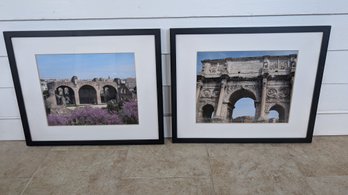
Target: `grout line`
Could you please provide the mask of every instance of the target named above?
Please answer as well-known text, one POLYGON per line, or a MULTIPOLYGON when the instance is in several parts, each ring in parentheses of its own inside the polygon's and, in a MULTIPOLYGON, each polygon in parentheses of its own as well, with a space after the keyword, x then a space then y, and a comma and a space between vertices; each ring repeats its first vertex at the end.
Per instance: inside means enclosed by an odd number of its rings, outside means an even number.
POLYGON ((119 179, 122 179, 124 174, 125 174, 125 173, 127 169, 127 163, 126 163, 128 159, 128 156, 130 147, 127 147, 126 155, 125 159, 123 163, 125 163, 124 166, 124 167, 121 174, 120 173, 119 179))
POLYGON ((20 194, 21 195, 23 195, 25 191, 28 187, 32 181, 34 177, 34 176, 40 169, 47 158, 49 154, 50 153, 52 148, 50 148, 47 153, 45 157, 43 158, 42 162, 34 172, 31 176, 29 180, 28 181, 20 194))
POLYGON ((331 115, 344 114, 348 114, 348 111, 319 111, 318 110, 317 115, 331 115))
POLYGON ((174 16, 160 17, 156 16, 134 17, 129 17, 107 18, 103 17, 93 18, 71 18, 55 19, 51 18, 43 19, 33 19, 35 18, 29 19, 0 19, 0 22, 16 22, 37 21, 73 21, 100 20, 133 20, 154 19, 190 19, 203 18, 201 19, 210 18, 232 18, 243 17, 241 18, 249 17, 253 18, 258 17, 278 17, 299 16, 343 16, 348 15, 348 13, 342 12, 340 13, 309 13, 287 14, 264 14, 244 15, 240 14, 232 15, 224 15, 216 16, 212 15, 200 16, 174 16))
POLYGON ((334 82, 330 82, 326 83, 327 82, 323 82, 322 84, 329 85, 348 85, 348 83, 336 82, 338 83, 334 82))
POLYGON ((137 177, 132 176, 130 177, 120 177, 121 180, 134 179, 178 179, 182 178, 183 179, 192 178, 196 178, 209 179, 209 176, 163 176, 147 177, 149 176, 137 177))
POLYGON ((205 146, 208 159, 209 167, 210 171, 209 172, 210 179, 212 186, 214 194, 216 194, 214 182, 214 179, 212 173, 212 167, 210 159, 210 157, 208 149, 207 144, 204 144, 204 146, 205 146))
POLYGON ((16 120, 20 119, 20 116, 8 116, 4 117, 2 116, 1 115, 0 120, 16 120))

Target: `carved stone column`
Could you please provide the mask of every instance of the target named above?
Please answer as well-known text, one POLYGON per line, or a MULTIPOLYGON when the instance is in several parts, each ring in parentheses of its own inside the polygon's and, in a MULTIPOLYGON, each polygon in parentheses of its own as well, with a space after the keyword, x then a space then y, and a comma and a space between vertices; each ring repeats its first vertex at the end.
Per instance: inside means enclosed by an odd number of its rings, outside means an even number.
POLYGON ((260 101, 255 101, 255 120, 259 119, 260 118, 261 108, 260 109, 261 106, 260 101))
POLYGON ((259 117, 260 115, 259 120, 261 120, 262 121, 266 119, 265 107, 266 103, 266 96, 267 90, 266 92, 267 86, 267 79, 265 76, 262 81, 262 85, 261 100, 260 112, 259 117))
POLYGON ((80 101, 79 92, 78 88, 74 89, 73 89, 75 97, 75 103, 76 105, 80 105, 80 101))
POLYGON ((102 104, 101 100, 101 96, 99 88, 98 90, 96 90, 97 95, 96 93, 97 99, 97 104, 102 104))
POLYGON ((200 94, 203 84, 202 81, 197 81, 196 92, 196 102, 197 104, 200 96, 200 94))
POLYGON ((225 93, 226 83, 227 83, 226 79, 223 79, 221 82, 221 86, 220 90, 218 103, 215 115, 217 119, 218 118, 221 118, 221 112, 223 101, 223 100, 225 93))

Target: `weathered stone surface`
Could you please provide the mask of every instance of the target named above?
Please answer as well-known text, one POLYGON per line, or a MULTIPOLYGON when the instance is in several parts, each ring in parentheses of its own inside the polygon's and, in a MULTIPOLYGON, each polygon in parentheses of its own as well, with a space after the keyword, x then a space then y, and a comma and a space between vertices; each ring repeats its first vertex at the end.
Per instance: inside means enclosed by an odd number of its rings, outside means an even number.
POLYGON ((92 80, 80 80, 74 75, 71 80, 42 80, 41 84, 45 100, 46 108, 53 110, 58 107, 73 106, 77 106, 83 104, 93 104, 98 105, 107 103, 110 100, 114 100, 119 101, 128 99, 136 97, 136 82, 135 78, 129 78, 122 80, 117 78, 113 79, 96 78, 92 80))
POLYGON ((287 122, 289 117, 292 83, 294 78, 297 55, 285 55, 283 56, 267 56, 253 57, 231 58, 211 60, 202 60, 202 72, 197 77, 196 114, 197 122, 241 122, 240 119, 233 121, 232 116, 235 103, 242 98, 250 98, 254 100, 256 112, 252 119, 248 118, 247 122, 287 122), (279 114, 279 120, 268 119, 268 115, 271 110, 276 110, 279 114))

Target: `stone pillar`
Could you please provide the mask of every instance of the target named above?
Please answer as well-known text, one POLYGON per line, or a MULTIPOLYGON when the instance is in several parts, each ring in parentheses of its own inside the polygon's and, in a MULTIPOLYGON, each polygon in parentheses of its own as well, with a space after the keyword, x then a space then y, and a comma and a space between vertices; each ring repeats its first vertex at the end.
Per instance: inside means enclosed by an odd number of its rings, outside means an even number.
POLYGON ((218 103, 217 108, 215 114, 216 118, 221 118, 221 111, 224 97, 225 93, 226 83, 227 82, 226 79, 223 79, 221 82, 221 86, 220 90, 218 103))
POLYGON ((75 103, 76 105, 80 105, 80 101, 79 92, 78 88, 72 90, 74 90, 75 99, 75 103))
POLYGON ((267 84, 267 78, 263 78, 262 83, 262 85, 261 100, 259 119, 257 119, 261 121, 266 120, 267 117, 265 111, 266 100, 266 96, 267 90, 266 92, 267 84))
POLYGON ((201 90, 203 85, 202 81, 198 81, 197 83, 196 90, 196 104, 197 104, 199 99, 201 90))
POLYGON ((286 107, 284 109, 284 122, 288 123, 289 118, 290 104, 286 104, 286 107))
POLYGON ((96 88, 96 90, 97 103, 98 105, 103 103, 101 101, 101 96, 99 88, 98 91, 96 88))
POLYGON ((261 110, 260 105, 261 107, 260 101, 256 101, 255 99, 255 120, 259 119, 260 117, 261 110))

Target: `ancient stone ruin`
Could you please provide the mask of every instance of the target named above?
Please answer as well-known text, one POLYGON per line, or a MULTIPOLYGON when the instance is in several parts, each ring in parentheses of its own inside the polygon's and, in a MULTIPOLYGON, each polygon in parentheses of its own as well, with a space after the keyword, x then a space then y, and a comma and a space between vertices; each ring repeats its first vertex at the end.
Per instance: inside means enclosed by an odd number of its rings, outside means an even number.
POLYGON ((105 105, 108 101, 113 100, 117 102, 129 99, 132 99, 136 98, 136 83, 135 78, 121 79, 116 78, 114 79, 109 78, 107 79, 101 78, 97 78, 90 80, 79 80, 77 76, 73 76, 70 80, 41 80, 41 86, 44 92, 44 96, 46 104, 46 108, 49 109, 53 108, 70 106, 91 105, 89 106, 98 105, 105 105))
POLYGON ((197 75, 196 102, 196 116, 197 122, 288 122, 291 99, 292 86, 293 84, 297 58, 297 55, 287 55, 283 56, 270 56, 248 57, 207 60, 202 60, 202 71, 197 75), (249 116, 237 119, 232 119, 232 115, 235 107, 235 103, 242 98, 251 98, 254 102, 256 112, 254 116, 249 116), (279 119, 276 121, 270 121, 267 116, 271 110, 279 112, 279 119))

